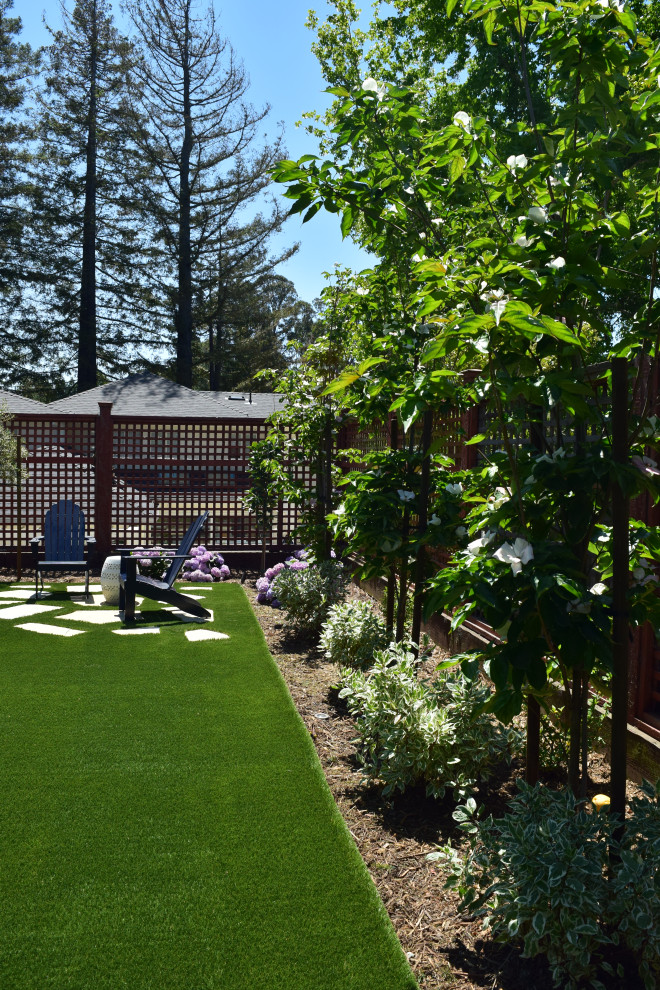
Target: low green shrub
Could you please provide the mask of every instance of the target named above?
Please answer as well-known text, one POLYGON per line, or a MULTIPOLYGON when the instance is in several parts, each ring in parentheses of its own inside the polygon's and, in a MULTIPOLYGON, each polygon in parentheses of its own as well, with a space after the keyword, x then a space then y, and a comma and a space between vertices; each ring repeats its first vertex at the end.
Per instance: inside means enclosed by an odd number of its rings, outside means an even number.
POLYGON ((373 667, 367 673, 342 668, 340 697, 345 698, 350 712, 355 716, 360 739, 359 756, 368 779, 381 781, 384 796, 422 782, 428 795, 442 797, 448 787, 458 796, 464 796, 495 762, 508 758, 511 745, 519 735, 516 729, 507 728, 480 711, 489 696, 489 687, 452 669, 432 681, 418 677, 419 662, 404 644, 391 644, 387 649, 376 652, 373 667))
POLYGON ((520 793, 512 800, 510 812, 501 819, 480 818, 473 798, 454 813, 462 829, 469 834, 470 848, 465 858, 448 846, 428 858, 449 858, 453 872, 448 885, 457 888, 462 898, 462 908, 483 919, 499 939, 522 938, 524 956, 546 955, 556 987, 577 988, 587 981, 597 990, 603 986, 599 976, 606 973, 624 978, 627 973, 621 963, 616 973, 608 958, 619 944, 629 951, 648 990, 656 987, 660 968, 660 786, 645 785, 646 798, 634 800, 622 841, 615 839, 616 819, 605 811, 591 812, 579 808, 570 791, 554 792, 538 784, 533 787, 519 781, 520 793))
POLYGON ((347 602, 335 604, 331 607, 321 633, 320 646, 328 659, 342 666, 363 669, 371 664, 376 650, 381 649, 387 645, 388 637, 385 625, 367 602, 347 602))
POLYGON ((345 598, 348 576, 341 563, 335 560, 330 560, 314 564, 303 570, 285 568, 274 579, 271 586, 274 597, 284 612, 286 626, 298 635, 312 636, 319 633, 331 606, 345 598))

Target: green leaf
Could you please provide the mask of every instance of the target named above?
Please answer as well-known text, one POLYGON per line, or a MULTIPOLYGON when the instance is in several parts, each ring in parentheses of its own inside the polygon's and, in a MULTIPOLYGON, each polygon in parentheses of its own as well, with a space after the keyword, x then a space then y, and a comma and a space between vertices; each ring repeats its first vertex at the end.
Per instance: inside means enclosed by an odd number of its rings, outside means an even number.
POLYGON ((449 18, 453 12, 457 4, 458 0, 447 0, 447 5, 446 9, 447 17, 449 18))
POLYGON ((464 172, 466 164, 466 159, 461 155, 452 158, 450 165, 449 174, 450 183, 456 182, 464 172))

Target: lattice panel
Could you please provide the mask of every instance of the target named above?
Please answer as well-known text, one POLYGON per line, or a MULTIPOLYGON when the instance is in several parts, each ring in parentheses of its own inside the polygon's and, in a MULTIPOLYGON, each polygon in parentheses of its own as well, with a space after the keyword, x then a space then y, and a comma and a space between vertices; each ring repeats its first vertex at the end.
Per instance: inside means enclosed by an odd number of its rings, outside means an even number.
POLYGON ((20 546, 23 553, 29 552, 29 542, 32 537, 42 533, 45 513, 56 502, 66 498, 79 505, 85 516, 87 533, 94 533, 95 478, 94 463, 95 422, 94 418, 64 417, 43 419, 18 415, 13 418, 12 431, 22 440, 23 452, 22 464, 27 475, 15 484, 0 481, 0 545, 5 552, 14 551, 20 546))
MULTIPOLYGON (((248 468, 251 443, 264 439, 268 428, 263 422, 219 421, 131 421, 119 419, 114 421, 113 446, 113 545, 150 545, 177 546, 194 517, 208 509, 211 518, 201 539, 213 549, 255 549, 258 545, 255 521, 243 504, 242 495, 250 485, 248 468)), ((298 520, 295 506, 284 504, 275 515, 269 543, 277 545, 288 542, 298 520)))

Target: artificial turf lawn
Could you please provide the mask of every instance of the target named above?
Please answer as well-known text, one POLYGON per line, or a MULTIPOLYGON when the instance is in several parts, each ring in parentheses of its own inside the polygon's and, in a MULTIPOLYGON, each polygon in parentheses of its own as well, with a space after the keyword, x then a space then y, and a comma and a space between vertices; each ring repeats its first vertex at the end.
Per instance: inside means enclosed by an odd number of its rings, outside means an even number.
MULTIPOLYGON (((6 990, 48 988, 84 990, 240 990, 406 990, 417 986, 376 890, 328 790, 315 750, 272 658, 241 586, 229 583, 201 593, 215 616, 210 628, 229 634, 227 641, 188 642, 183 632, 199 625, 175 621, 152 602, 143 602, 143 621, 162 627, 159 636, 117 636, 109 626, 70 625, 89 631, 67 639, 20 630, 11 620, 0 621, 1 858, 0 987, 6 990)), ((73 611, 80 607, 57 595, 47 601, 73 611)), ((48 613, 37 621, 66 625, 48 613)))

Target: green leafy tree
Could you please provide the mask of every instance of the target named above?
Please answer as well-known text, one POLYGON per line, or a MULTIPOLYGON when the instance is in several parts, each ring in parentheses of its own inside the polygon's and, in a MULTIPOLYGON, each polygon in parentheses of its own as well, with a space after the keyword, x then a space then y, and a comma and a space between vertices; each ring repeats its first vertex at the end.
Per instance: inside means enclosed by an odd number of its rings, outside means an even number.
MULTIPOLYGON (((281 164, 276 174, 308 218, 325 205, 340 214, 345 234, 358 224, 362 240, 385 259, 393 242, 410 251, 418 323, 430 328, 417 375, 402 379, 393 408, 410 409, 410 426, 428 414, 483 401, 487 415, 478 465, 462 477, 465 533, 450 550, 449 565, 431 580, 426 609, 455 608, 454 627, 476 611, 502 633, 502 641, 470 658, 485 662, 496 689, 490 708, 509 719, 528 696, 543 693, 549 676, 563 679, 571 713, 570 779, 576 791, 587 770, 584 737, 589 680, 594 670, 613 678, 613 723, 625 725, 627 611, 636 622, 658 618, 658 600, 649 579, 658 554, 654 537, 626 524, 626 498, 646 487, 657 497, 656 469, 643 461, 648 443, 658 442, 647 363, 658 355, 656 276, 658 185, 656 52, 629 9, 585 1, 568 8, 535 3, 467 3, 467 16, 484 21, 487 42, 514 39, 521 62, 533 51, 538 64, 553 65, 545 96, 552 115, 547 121, 529 113, 511 124, 459 109, 441 126, 429 126, 426 103, 418 88, 367 80, 351 88, 334 87, 337 160, 313 158, 281 164), (619 320, 613 372, 591 367, 613 332, 605 308, 622 293, 631 270, 643 281, 646 296, 631 320, 619 320), (468 386, 462 372, 477 367, 482 371, 468 386), (602 401, 605 389, 613 396, 614 412, 602 401)), ((369 398, 388 385, 370 368, 369 398)), ((624 812, 620 775, 613 783, 613 806, 624 812)), ((349 388, 368 371, 358 369, 352 381, 339 379, 337 387, 349 388)), ((424 458, 430 471, 432 445, 425 445, 424 458)))

